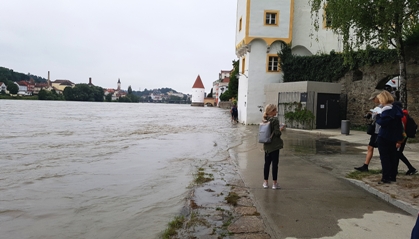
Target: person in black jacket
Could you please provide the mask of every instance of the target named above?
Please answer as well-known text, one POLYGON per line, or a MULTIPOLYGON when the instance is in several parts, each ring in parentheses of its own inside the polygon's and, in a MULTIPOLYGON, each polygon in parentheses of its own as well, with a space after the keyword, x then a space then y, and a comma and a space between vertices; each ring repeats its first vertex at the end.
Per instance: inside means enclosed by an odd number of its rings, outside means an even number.
POLYGON ((381 126, 378 133, 378 139, 377 137, 378 147, 382 168, 382 178, 378 184, 395 182, 397 173, 397 152, 396 143, 404 141, 403 132, 403 127, 401 119, 403 117, 403 113, 401 108, 393 105, 394 99, 392 95, 386 91, 382 91, 377 97, 379 101, 382 106, 382 110, 381 114, 377 115, 376 122, 378 124, 381 126))

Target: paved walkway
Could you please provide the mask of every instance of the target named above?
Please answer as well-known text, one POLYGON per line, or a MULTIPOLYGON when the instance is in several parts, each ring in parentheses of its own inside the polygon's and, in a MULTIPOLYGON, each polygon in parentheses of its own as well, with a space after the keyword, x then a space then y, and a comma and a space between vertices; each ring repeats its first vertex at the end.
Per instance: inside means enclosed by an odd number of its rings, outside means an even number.
MULTIPOLYGON (((351 131, 349 135, 342 135, 339 130, 325 130, 301 131, 288 128, 283 137, 285 144, 284 148, 281 152, 279 170, 279 180, 282 190, 262 189, 263 153, 260 146, 254 138, 257 130, 256 125, 253 130, 250 126, 248 137, 238 149, 237 160, 243 180, 253 196, 258 210, 263 217, 269 234, 274 238, 409 238, 411 230, 416 219, 413 215, 418 209, 412 206, 409 210, 403 209, 381 199, 379 193, 372 194, 372 189, 359 187, 363 183, 347 179, 343 176, 352 171, 354 166, 360 166, 364 162, 366 147, 369 136, 363 132, 351 131)), ((419 148, 415 145, 406 145, 405 154, 414 165, 419 165, 417 153, 419 148)), ((376 155, 372 162, 371 167, 379 165, 379 160, 376 155)))

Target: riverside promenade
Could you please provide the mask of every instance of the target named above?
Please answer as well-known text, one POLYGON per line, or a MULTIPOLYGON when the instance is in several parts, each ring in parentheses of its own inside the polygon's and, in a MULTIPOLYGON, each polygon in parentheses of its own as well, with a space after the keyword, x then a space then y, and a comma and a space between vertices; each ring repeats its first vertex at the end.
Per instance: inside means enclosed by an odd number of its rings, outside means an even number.
MULTIPOLYGON (((235 148, 237 153, 234 157, 238 165, 240 176, 251 195, 255 206, 263 219, 265 230, 272 238, 409 238, 419 210, 417 198, 408 193, 419 190, 418 188, 403 187, 404 183, 412 179, 418 181, 418 175, 409 176, 399 175, 398 182, 390 185, 378 185, 378 179, 367 182, 345 178, 347 174, 353 171, 355 166, 360 166, 364 163, 369 136, 365 132, 351 131, 349 135, 341 134, 340 129, 326 130, 306 130, 288 129, 283 132, 284 148, 280 154, 278 181, 281 186, 280 190, 262 189, 263 175, 263 152, 260 144, 256 143, 257 127, 250 126, 243 144, 235 148)), ((404 153, 415 167, 419 168, 419 144, 407 144, 404 153)), ((381 169, 378 151, 374 151, 374 156, 370 165, 370 169, 381 169)), ((406 171, 405 165, 400 163, 399 168, 400 172, 406 171)), ((270 187, 272 182, 270 177, 270 187)))

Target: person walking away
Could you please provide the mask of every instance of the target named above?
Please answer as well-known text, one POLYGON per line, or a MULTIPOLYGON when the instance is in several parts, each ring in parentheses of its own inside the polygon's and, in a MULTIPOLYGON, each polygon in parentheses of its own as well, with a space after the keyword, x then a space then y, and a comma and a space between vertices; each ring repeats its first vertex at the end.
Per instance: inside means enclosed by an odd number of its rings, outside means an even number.
POLYGON ((238 123, 238 112, 237 105, 235 104, 233 104, 233 106, 231 110, 232 122, 238 123))
POLYGON ((392 95, 386 91, 382 91, 377 97, 379 101, 382 106, 382 110, 381 114, 378 114, 376 118, 376 123, 381 126, 379 130, 377 139, 378 145, 378 149, 380 154, 380 158, 382 167, 382 177, 378 184, 396 182, 397 169, 396 160, 397 155, 396 142, 403 140, 403 128, 401 119, 403 115, 402 110, 398 107, 391 104, 395 101, 392 95))
POLYGON ((354 167, 354 170, 355 169, 362 172, 369 172, 368 167, 371 160, 373 156, 374 151, 375 150, 373 149, 378 147, 377 142, 377 136, 379 129, 379 125, 375 124, 376 115, 381 112, 381 107, 379 107, 379 102, 377 96, 379 94, 383 91, 381 90, 376 89, 371 94, 369 100, 372 100, 376 106, 372 111, 367 113, 367 115, 370 119, 372 122, 370 123, 375 125, 375 129, 374 133, 371 134, 367 149, 367 152, 364 164, 362 166, 358 167, 354 167))
MULTIPOLYGON (((412 175, 418 172, 416 168, 414 168, 406 157, 403 153, 405 146, 407 142, 408 137, 406 136, 405 140, 400 144, 395 147, 399 148, 397 150, 397 159, 396 157, 397 163, 397 170, 398 168, 399 160, 401 160, 408 168, 408 172, 407 170, 406 175, 412 175)), ((403 112, 402 123, 405 131, 406 131, 407 117, 409 116, 408 113, 407 109, 403 109, 402 112, 403 112)), ((395 102, 394 104, 402 109, 402 105, 401 102, 395 102)))
POLYGON ((283 141, 281 138, 281 132, 284 127, 280 127, 278 118, 276 117, 277 113, 277 109, 276 105, 272 104, 268 104, 265 108, 263 115, 263 119, 265 122, 269 120, 272 134, 271 142, 263 144, 265 164, 264 162, 264 177, 263 188, 269 188, 269 183, 268 183, 270 167, 272 164, 272 178, 273 180, 272 189, 279 189, 280 187, 277 181, 278 173, 279 155, 280 151, 283 147, 283 141))

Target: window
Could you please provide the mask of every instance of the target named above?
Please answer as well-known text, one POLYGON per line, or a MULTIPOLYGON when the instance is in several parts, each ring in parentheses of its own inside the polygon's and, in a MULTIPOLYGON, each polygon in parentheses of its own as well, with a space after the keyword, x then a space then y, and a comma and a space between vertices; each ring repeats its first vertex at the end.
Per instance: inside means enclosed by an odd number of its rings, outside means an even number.
POLYGON ((242 29, 242 18, 240 18, 239 23, 239 31, 243 30, 242 29))
POLYGON ((244 74, 245 72, 245 66, 246 60, 244 57, 242 60, 241 73, 244 74))
POLYGON ((327 6, 324 6, 323 11, 323 28, 330 28, 332 25, 332 19, 330 15, 331 14, 327 14, 326 9, 327 6))
POLYGON ((264 24, 267 25, 271 25, 269 26, 273 25, 277 26, 279 21, 278 20, 279 12, 277 11, 265 11, 265 20, 264 24))
POLYGON ((331 15, 326 14, 326 13, 325 11, 323 18, 324 18, 323 21, 323 28, 330 28, 332 25, 332 20, 330 16, 331 15))
POLYGON ((267 71, 270 72, 278 72, 280 71, 279 62, 279 57, 277 56, 268 56, 268 62, 267 71))

